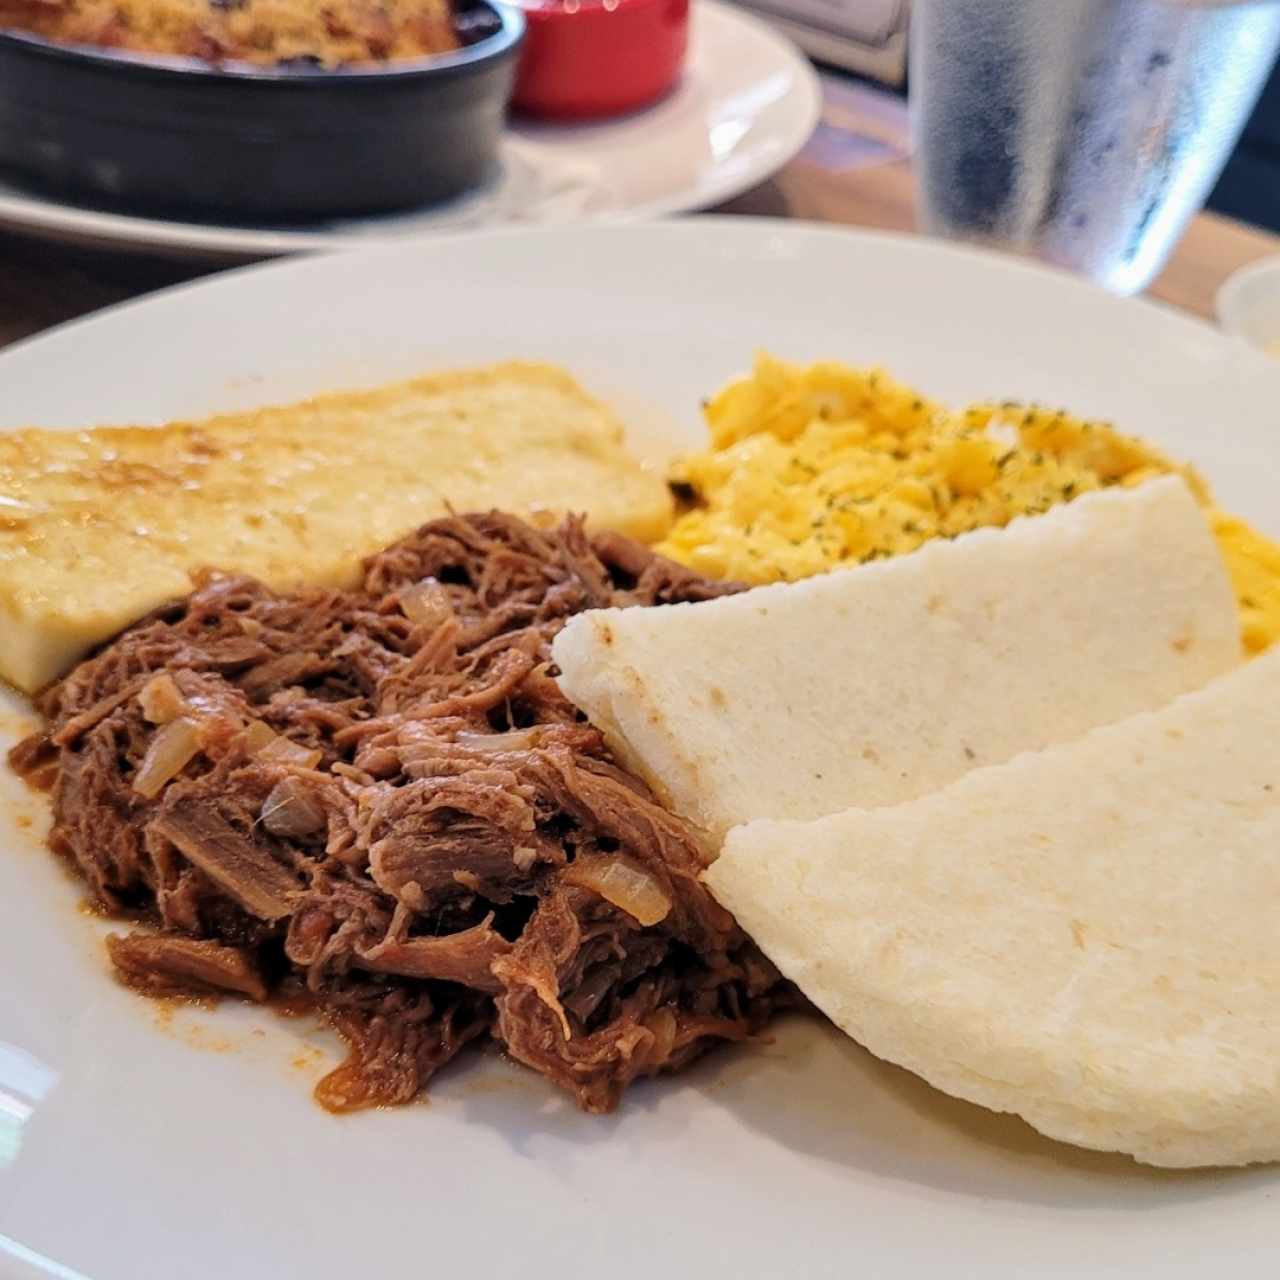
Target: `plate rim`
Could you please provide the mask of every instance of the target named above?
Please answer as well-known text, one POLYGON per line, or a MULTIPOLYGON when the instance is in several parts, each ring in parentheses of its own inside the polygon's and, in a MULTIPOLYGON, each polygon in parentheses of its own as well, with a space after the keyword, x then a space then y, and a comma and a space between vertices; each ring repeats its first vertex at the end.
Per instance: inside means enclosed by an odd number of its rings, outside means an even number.
MULTIPOLYGON (((990 270, 1051 282, 1079 297, 1088 295, 1106 307, 1128 310, 1137 307, 1224 346, 1256 367, 1280 376, 1280 363, 1207 317, 1148 294, 1122 296, 1110 292, 1088 279, 1056 265, 971 242, 929 236, 919 232, 893 230, 805 218, 777 218, 740 214, 700 213, 688 218, 662 216, 651 219, 595 218, 576 223, 482 227, 467 231, 467 240, 478 243, 510 239, 554 237, 561 235, 713 235, 808 238, 838 242, 858 241, 891 245, 909 252, 964 259, 990 270)), ((87 326, 185 293, 237 287, 242 276, 324 270, 324 260, 337 255, 358 267, 360 260, 435 252, 448 235, 432 234, 385 243, 373 243, 336 255, 324 253, 290 253, 238 263, 199 277, 178 281, 68 319, 0 347, 0 377, 15 357, 28 358, 30 350, 47 341, 61 340, 87 326)), ((15 430, 0 421, 0 432, 15 430)))
MULTIPOLYGON (((355 236, 338 231, 309 231, 297 228, 266 229, 177 220, 88 208, 35 193, 9 194, 0 189, 0 228, 47 242, 114 251, 209 262, 251 262, 269 258, 321 252, 358 252, 404 246, 459 232, 470 234, 513 228, 510 223, 481 227, 424 227, 421 231, 391 235, 355 236)), ((738 174, 728 172, 702 190, 690 186, 623 209, 603 211, 568 220, 569 225, 624 223, 701 210, 738 195, 765 180, 799 152, 821 119, 822 93, 817 71, 799 47, 759 17, 720 0, 696 0, 691 42, 696 53, 699 14, 748 35, 762 47, 767 47, 793 74, 798 94, 795 124, 785 135, 780 134, 781 158, 761 173, 757 166, 738 174)), ((539 145, 508 126, 504 133, 504 144, 539 145)))

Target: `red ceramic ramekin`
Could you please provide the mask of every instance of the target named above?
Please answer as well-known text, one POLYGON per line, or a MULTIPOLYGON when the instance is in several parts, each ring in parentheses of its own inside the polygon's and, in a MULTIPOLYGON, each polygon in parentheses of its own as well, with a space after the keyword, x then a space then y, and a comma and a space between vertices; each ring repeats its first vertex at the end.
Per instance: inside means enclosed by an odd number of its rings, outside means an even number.
POLYGON ((690 0, 519 0, 526 17, 527 28, 512 101, 517 110, 544 117, 584 119, 620 114, 643 107, 668 92, 679 76, 687 48, 690 0))

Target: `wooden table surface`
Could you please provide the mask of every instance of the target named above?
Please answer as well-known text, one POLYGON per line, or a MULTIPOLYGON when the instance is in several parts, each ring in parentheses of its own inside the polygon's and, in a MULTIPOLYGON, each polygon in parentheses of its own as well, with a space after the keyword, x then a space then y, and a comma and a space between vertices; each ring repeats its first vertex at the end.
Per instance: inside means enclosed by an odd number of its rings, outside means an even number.
MULTIPOLYGON (((913 230, 913 183, 906 106, 897 96, 844 77, 823 75, 824 107, 820 125, 805 149, 770 181, 721 207, 722 211, 742 214, 793 217, 892 230, 913 230)), ((210 267, 125 253, 75 250, 0 232, 0 346, 115 302, 209 272, 210 267)), ((1215 290, 1236 268, 1280 249, 1280 237, 1213 214, 1197 216, 1151 291, 1152 296, 1203 316, 1211 315, 1215 290)))

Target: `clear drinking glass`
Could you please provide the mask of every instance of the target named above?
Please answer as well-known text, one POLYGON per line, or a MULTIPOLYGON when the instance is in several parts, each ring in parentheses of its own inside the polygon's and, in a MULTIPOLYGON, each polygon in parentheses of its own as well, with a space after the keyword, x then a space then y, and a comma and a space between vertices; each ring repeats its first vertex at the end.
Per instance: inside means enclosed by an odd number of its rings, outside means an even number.
POLYGON ((1154 277, 1191 216, 1200 208, 1242 131, 1280 46, 1280 3, 1179 0, 914 0, 909 75, 922 230, 1024 252, 1082 273, 1118 293, 1137 292, 1154 277))

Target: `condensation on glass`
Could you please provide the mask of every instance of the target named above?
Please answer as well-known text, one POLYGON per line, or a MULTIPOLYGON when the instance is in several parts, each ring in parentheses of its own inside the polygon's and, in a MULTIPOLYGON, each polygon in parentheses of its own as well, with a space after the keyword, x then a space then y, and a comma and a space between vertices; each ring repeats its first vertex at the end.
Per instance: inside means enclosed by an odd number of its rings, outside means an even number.
POLYGON ((1091 277, 1117 292, 1133 292, 1148 284, 1191 216, 1201 207, 1248 118, 1280 46, 1280 3, 1189 3, 1185 0, 916 0, 912 18, 911 91, 922 230, 1025 252, 1091 277))

